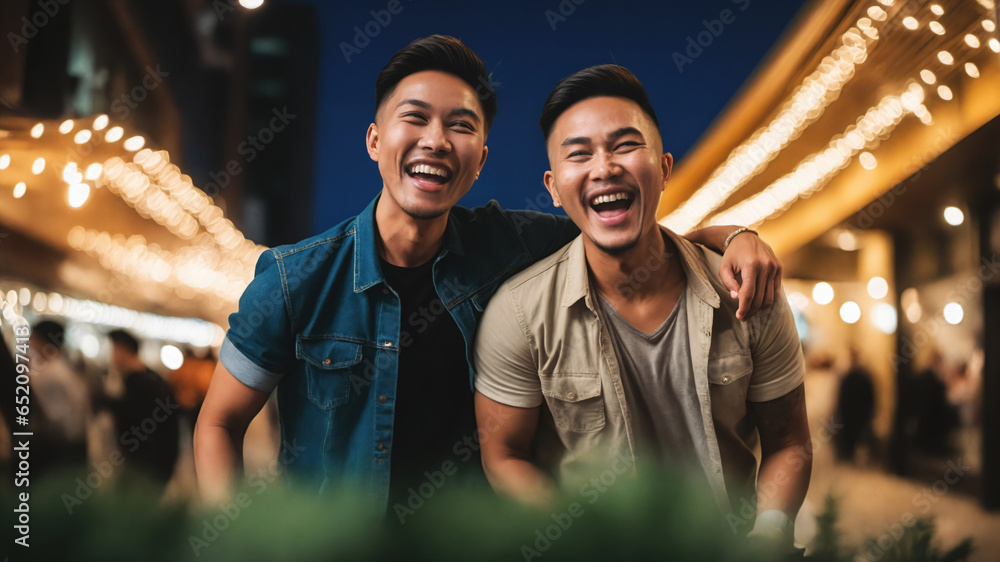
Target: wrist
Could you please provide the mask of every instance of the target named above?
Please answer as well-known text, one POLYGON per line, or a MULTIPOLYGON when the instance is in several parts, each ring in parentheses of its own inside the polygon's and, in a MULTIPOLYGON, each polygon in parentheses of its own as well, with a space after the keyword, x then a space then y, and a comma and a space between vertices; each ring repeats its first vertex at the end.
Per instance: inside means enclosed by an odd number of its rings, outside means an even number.
POLYGON ((731 233, 729 235, 726 239, 723 246, 723 251, 727 250, 733 240, 739 235, 745 233, 749 233, 757 235, 757 232, 745 226, 741 226, 731 233))

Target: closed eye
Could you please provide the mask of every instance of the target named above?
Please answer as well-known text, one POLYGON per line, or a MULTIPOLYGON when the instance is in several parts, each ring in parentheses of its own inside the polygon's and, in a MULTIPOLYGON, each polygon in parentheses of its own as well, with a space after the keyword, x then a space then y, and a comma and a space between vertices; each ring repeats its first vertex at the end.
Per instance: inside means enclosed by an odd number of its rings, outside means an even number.
POLYGON ((427 121, 426 117, 422 114, 418 112, 411 112, 403 114, 403 118, 415 119, 423 122, 427 121))
POLYGON ((624 148, 632 148, 636 147, 643 146, 643 144, 635 141, 625 141, 616 146, 615 149, 616 150, 624 148))

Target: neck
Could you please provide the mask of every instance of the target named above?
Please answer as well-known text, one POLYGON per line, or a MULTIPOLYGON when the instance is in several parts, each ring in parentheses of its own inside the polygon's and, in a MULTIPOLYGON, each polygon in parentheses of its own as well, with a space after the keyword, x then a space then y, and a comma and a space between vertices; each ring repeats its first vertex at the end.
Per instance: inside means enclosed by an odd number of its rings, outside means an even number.
POLYGON ((658 227, 653 227, 634 247, 622 254, 614 255, 607 253, 585 239, 585 248, 588 265, 597 290, 607 298, 614 300, 623 299, 628 301, 641 300, 658 294, 674 285, 678 275, 682 275, 676 248, 665 236, 658 227))
POLYGON ((430 261, 438 252, 441 246, 447 224, 448 213, 432 219, 420 219, 412 217, 397 207, 383 204, 386 196, 384 193, 375 210, 376 244, 380 257, 393 265, 401 267, 416 267, 430 261))

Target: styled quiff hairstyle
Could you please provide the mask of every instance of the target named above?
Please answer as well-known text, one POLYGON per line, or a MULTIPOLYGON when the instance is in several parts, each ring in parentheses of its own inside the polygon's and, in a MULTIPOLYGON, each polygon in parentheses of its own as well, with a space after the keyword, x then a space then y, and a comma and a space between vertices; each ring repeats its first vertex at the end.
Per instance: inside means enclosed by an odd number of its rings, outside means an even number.
POLYGON ((658 132, 660 131, 658 120, 643 85, 631 71, 619 65, 606 64, 589 67, 567 76, 558 82, 545 101, 539 123, 541 129, 547 142, 555 122, 561 114, 575 104, 588 98, 608 96, 624 98, 634 102, 650 117, 658 132))
POLYGON ((489 131, 498 109, 497 99, 483 61, 468 47, 455 37, 442 35, 433 35, 415 40, 394 54, 378 75, 375 86, 375 108, 376 114, 384 102, 391 96, 399 82, 408 76, 418 72, 435 70, 451 74, 463 80, 475 91, 485 118, 485 131, 489 131))

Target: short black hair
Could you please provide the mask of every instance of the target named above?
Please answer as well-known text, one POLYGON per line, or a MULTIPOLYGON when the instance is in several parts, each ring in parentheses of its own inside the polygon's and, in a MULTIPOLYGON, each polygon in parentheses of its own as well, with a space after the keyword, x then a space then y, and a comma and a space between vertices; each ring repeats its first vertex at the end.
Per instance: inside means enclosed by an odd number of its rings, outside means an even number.
POLYGON ((120 329, 109 332, 108 336, 114 345, 121 345, 133 354, 138 354, 139 348, 139 343, 137 339, 126 331, 120 329))
POLYGON ((392 94, 399 82, 408 76, 418 72, 434 70, 452 74, 464 81, 475 91, 485 118, 485 131, 489 131, 498 109, 498 102, 488 73, 482 60, 468 47, 455 37, 440 35, 432 35, 417 39, 395 53, 378 75, 375 85, 375 108, 376 114, 384 101, 392 94))
POLYGON ((588 98, 605 96, 625 98, 634 102, 649 116, 659 132, 660 128, 655 112, 650 103, 649 98, 642 84, 631 71, 619 65, 607 64, 589 67, 572 74, 559 81, 545 100, 539 122, 540 127, 547 141, 557 118, 573 105, 588 98))

